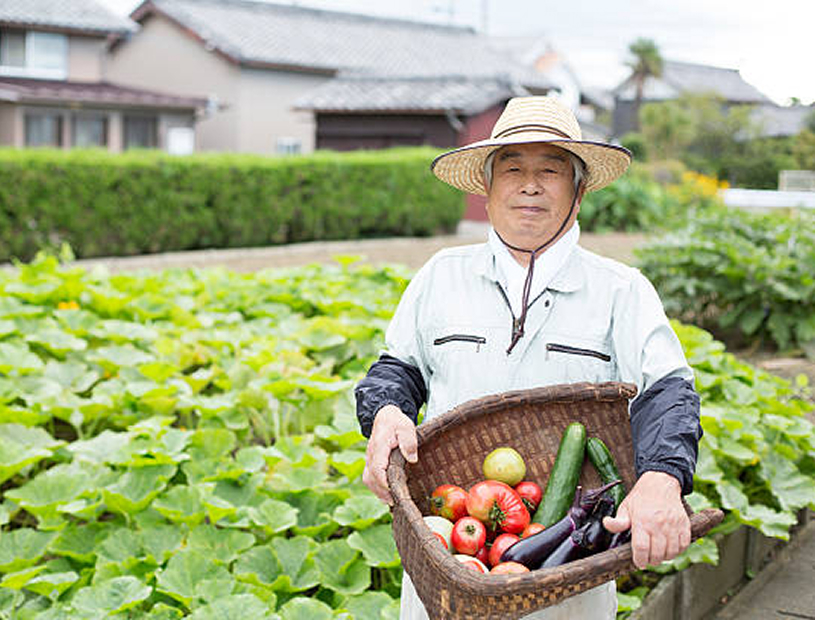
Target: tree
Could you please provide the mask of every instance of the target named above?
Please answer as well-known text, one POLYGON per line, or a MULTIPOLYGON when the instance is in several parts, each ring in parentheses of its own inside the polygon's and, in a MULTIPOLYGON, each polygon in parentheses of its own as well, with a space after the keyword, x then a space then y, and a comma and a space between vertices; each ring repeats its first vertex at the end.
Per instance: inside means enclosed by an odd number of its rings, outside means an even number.
POLYGON ((633 58, 626 63, 632 70, 631 78, 634 81, 636 89, 635 101, 636 109, 639 110, 644 94, 644 85, 648 77, 661 77, 663 70, 663 60, 656 44, 653 40, 640 37, 629 45, 629 51, 633 58))
POLYGON ((639 120, 642 134, 645 139, 647 152, 651 158, 659 160, 677 159, 694 138, 695 130, 691 114, 675 101, 645 104, 639 111, 639 120))

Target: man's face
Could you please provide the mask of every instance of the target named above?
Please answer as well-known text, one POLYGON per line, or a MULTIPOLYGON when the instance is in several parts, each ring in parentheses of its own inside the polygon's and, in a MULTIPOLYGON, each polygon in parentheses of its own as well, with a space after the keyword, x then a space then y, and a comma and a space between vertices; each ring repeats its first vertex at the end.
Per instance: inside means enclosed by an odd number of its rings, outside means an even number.
MULTIPOLYGON (((547 241, 559 228, 569 212, 574 197, 573 169, 567 152, 553 145, 532 143, 502 147, 494 157, 492 181, 487 193, 487 211, 491 224, 502 238, 508 243, 524 249, 535 249, 547 241)), ((577 205, 563 231, 567 231, 576 217, 582 192, 581 188, 577 205)))

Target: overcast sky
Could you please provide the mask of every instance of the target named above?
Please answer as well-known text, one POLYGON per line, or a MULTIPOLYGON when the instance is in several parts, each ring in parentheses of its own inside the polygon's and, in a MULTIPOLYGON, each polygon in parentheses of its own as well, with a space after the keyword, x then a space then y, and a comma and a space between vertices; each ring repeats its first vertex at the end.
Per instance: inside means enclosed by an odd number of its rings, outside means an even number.
MULTIPOLYGON (((665 58, 739 69, 744 78, 778 103, 786 105, 793 96, 807 103, 815 102, 815 0, 616 0, 415 0, 396 2, 381 0, 304 0, 297 2, 277 0, 282 3, 471 26, 481 30, 485 24, 489 35, 542 35, 573 65, 583 85, 611 88, 628 76, 626 64, 628 45, 639 36, 654 39, 665 58)), ((139 4, 139 0, 98 0, 120 14, 126 14, 139 4)))

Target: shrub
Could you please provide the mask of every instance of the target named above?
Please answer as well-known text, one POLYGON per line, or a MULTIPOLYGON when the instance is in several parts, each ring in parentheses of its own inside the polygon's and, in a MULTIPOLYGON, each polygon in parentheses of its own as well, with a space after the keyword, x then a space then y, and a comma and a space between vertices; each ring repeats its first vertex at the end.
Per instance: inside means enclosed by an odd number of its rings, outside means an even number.
POLYGON ((359 237, 429 235, 454 228, 463 213, 463 195, 433 178, 427 167, 436 152, 428 147, 351 153, 324 152, 306 156, 271 158, 251 155, 199 154, 183 158, 150 151, 113 154, 101 151, 0 150, 0 260, 29 259, 41 248, 70 244, 78 256, 128 255, 163 251, 255 246, 325 239, 354 239, 359 237))
POLYGON ((659 291, 667 312, 675 317, 717 330, 723 337, 756 343, 769 339, 782 350, 797 346, 812 347, 815 342, 815 217, 812 213, 775 214, 759 214, 735 211, 709 213, 689 222, 685 227, 637 251, 642 269, 659 291))

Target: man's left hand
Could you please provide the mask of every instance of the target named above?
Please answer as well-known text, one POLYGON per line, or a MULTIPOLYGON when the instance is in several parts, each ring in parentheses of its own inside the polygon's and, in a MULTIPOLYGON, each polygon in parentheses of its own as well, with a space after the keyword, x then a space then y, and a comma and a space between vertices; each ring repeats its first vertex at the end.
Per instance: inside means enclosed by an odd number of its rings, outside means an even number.
POLYGON ((603 524, 606 529, 613 533, 621 532, 631 528, 633 559, 635 565, 641 569, 673 558, 685 549, 690 543, 690 521, 681 502, 681 486, 677 479, 663 472, 647 471, 641 475, 635 486, 619 506, 615 517, 604 517, 603 524))

